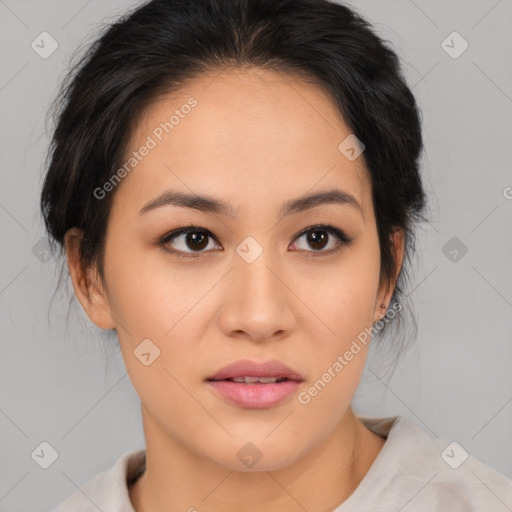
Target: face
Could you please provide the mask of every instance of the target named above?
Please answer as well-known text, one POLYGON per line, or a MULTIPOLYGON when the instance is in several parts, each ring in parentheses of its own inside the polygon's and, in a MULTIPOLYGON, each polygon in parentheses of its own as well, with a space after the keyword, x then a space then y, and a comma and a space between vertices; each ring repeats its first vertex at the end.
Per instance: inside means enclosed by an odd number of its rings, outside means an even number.
MULTIPOLYGON (((94 300, 88 299, 75 280, 75 289, 90 318, 102 328, 116 328, 126 368, 142 403, 146 433, 159 432, 170 443, 227 468, 246 470, 236 453, 249 441, 264 455, 256 469, 269 470, 287 466, 314 449, 343 421, 362 373, 368 346, 360 342, 356 353, 353 342, 381 316, 380 303, 389 304, 390 295, 379 289, 379 247, 369 179, 362 157, 350 161, 337 147, 351 133, 323 89, 280 74, 253 69, 200 77, 178 93, 164 97, 148 109, 133 136, 125 159, 136 158, 132 167, 110 193, 115 193, 107 230, 104 263, 105 283, 93 288, 94 300), (260 389, 251 402, 236 402, 225 397, 207 380, 228 364, 244 359, 256 362, 280 360, 303 379, 288 385, 289 394, 283 393, 281 384, 252 384, 260 389), (168 192, 206 197, 225 205, 214 209, 213 202, 199 201, 178 205, 160 197, 168 192), (309 195, 330 192, 316 201, 304 201, 309 195), (264 402, 274 392, 285 397, 264 402), (176 112, 171 128, 164 124, 176 112)), ((248 385, 223 384, 231 389, 248 385)))

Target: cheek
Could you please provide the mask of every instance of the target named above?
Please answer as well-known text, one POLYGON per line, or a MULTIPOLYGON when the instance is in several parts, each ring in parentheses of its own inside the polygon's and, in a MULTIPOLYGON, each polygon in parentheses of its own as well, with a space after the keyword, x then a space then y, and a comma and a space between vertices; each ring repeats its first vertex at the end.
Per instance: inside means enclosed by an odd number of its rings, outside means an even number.
POLYGON ((315 423, 311 417, 320 414, 323 419, 322 428, 329 432, 339 422, 352 400, 364 369, 371 336, 371 328, 377 287, 378 271, 378 259, 376 264, 374 257, 356 259, 350 262, 350 272, 341 272, 330 280, 327 288, 328 292, 321 300, 317 294, 317 310, 322 321, 315 319, 308 324, 309 353, 308 362, 311 372, 308 384, 304 389, 300 403, 304 413, 304 421, 315 423))
MULTIPOLYGON (((158 248, 134 250, 129 251, 123 246, 112 244, 105 260, 105 272, 109 289, 110 307, 115 318, 136 339, 148 337, 162 338, 201 298, 212 284, 197 279, 197 274, 191 266, 184 270, 185 265, 172 265, 158 248)), ((131 247, 138 247, 134 243, 131 247)))
POLYGON ((315 373, 312 380, 320 379, 319 385, 322 391, 315 400, 320 408, 328 406, 333 403, 349 402, 363 372, 369 344, 371 340, 371 329, 378 288, 379 264, 380 259, 377 245, 370 241, 366 244, 362 244, 345 258, 334 273, 332 269, 313 294, 309 293, 309 298, 315 305, 313 310, 321 321, 316 318, 308 324, 308 338, 314 347, 310 355, 310 361, 315 373), (325 384, 325 390, 321 387, 325 384))
POLYGON ((362 244, 351 252, 347 251, 346 257, 342 259, 340 265, 329 269, 321 287, 317 287, 313 298, 320 316, 332 330, 331 337, 336 336, 342 343, 356 336, 361 330, 372 325, 376 297, 378 292, 379 266, 380 259, 378 249, 373 243, 362 244))

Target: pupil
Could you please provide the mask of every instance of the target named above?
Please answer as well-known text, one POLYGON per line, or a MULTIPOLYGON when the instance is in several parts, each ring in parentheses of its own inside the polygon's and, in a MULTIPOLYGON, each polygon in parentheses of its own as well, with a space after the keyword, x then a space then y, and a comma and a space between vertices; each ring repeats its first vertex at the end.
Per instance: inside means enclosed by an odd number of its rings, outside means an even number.
POLYGON ((309 238, 308 242, 312 247, 317 249, 321 249, 326 246, 324 242, 322 245, 322 241, 325 242, 327 238, 324 231, 314 231, 309 234, 309 238), (317 247, 319 243, 320 247, 317 247), (319 236, 314 236, 317 235, 320 234, 319 236))
POLYGON ((206 247, 207 243, 205 243, 207 238, 205 234, 199 233, 188 233, 186 238, 187 244, 192 243, 192 244, 196 244, 196 247, 190 247, 193 249, 202 249, 206 247), (202 244, 200 243, 203 242, 202 244))

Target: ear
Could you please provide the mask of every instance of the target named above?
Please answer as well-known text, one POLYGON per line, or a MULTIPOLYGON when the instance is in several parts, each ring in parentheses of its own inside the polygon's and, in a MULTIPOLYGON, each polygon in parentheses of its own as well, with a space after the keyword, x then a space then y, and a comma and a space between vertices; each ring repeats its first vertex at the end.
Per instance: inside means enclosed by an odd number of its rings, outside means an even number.
MULTIPOLYGON (((393 292, 395 288, 397 277, 394 282, 390 286, 388 291, 383 287, 380 289, 375 306, 373 323, 375 323, 383 317, 389 306, 393 292), (380 308, 383 303, 386 308, 380 308)), ((392 247, 396 264, 396 276, 398 277, 403 261, 405 245, 404 231, 399 228, 394 230, 391 236, 392 243, 392 247)))
POLYGON ((75 293, 83 308, 91 321, 99 327, 107 330, 115 328, 114 318, 111 314, 111 308, 96 266, 88 269, 84 269, 79 257, 79 251, 83 236, 83 231, 78 228, 74 227, 67 231, 64 238, 67 262, 75 293))

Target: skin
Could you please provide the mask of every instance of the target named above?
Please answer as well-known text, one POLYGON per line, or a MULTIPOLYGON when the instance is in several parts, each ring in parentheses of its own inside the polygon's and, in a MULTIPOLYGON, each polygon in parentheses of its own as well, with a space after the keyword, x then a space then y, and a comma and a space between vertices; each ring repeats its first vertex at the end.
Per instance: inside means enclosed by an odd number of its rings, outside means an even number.
MULTIPOLYGON (((140 396, 147 457, 147 471, 129 491, 135 511, 165 510, 236 511, 262 511, 262 506, 281 511, 332 511, 353 493, 386 442, 366 428, 353 412, 350 404, 364 369, 368 344, 306 405, 299 403, 296 393, 271 409, 238 408, 209 389, 204 380, 229 363, 244 358, 259 360, 278 359, 306 376, 298 392, 308 389, 351 345, 356 336, 381 318, 381 304, 389 304, 394 286, 379 286, 380 253, 369 176, 362 157, 350 162, 337 147, 351 133, 328 95, 320 87, 283 74, 251 68, 201 76, 179 91, 152 104, 138 124, 127 153, 139 149, 154 129, 193 95, 199 103, 116 187, 106 238, 104 282, 94 268, 83 269, 77 257, 81 234, 75 227, 66 234, 66 254, 75 292, 89 318, 100 328, 117 330, 123 358, 135 391, 140 396), (209 195, 230 203, 238 216, 232 217, 170 205, 139 215, 145 204, 168 189, 209 195), (347 205, 321 204, 278 220, 277 212, 284 201, 334 187, 354 195, 363 211, 347 205), (212 232, 198 254, 196 245, 186 245, 184 235, 167 245, 193 256, 183 259, 167 251, 155 241, 174 229, 192 224, 212 232), (310 226, 329 222, 355 239, 345 246, 332 233, 320 251, 308 244, 308 235, 296 236, 310 226), (256 239, 264 251, 253 263, 247 263, 235 250, 248 235, 256 239), (160 348, 160 356, 147 367, 132 352, 147 337, 160 348), (263 456, 251 469, 243 466, 236 453, 248 442, 255 444, 263 456)), ((394 237, 397 269, 402 265, 403 233, 396 231, 394 237)))

